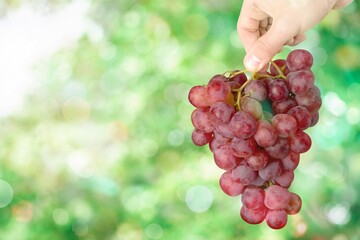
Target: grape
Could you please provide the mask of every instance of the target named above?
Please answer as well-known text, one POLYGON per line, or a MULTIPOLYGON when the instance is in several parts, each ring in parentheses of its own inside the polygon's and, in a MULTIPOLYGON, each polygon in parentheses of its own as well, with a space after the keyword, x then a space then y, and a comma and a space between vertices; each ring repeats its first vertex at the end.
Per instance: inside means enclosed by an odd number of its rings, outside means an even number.
POLYGON ((294 172, 292 171, 283 171, 280 176, 276 178, 275 182, 279 185, 286 188, 289 188, 294 178, 294 172))
POLYGON ((241 107, 243 111, 248 113, 252 115, 254 118, 259 119, 262 115, 263 111, 262 110, 262 106, 259 101, 256 100, 250 97, 243 97, 241 100, 241 107))
POLYGON ((210 115, 213 122, 220 123, 228 123, 232 117, 235 113, 235 111, 234 107, 233 107, 228 104, 224 102, 219 102, 212 104, 210 108, 210 115))
POLYGON ((266 181, 266 180, 263 179, 258 175, 256 179, 252 181, 250 185, 262 187, 265 185, 266 181))
POLYGON ((300 49, 301 50, 295 50, 290 53, 287 57, 286 61, 288 69, 293 72, 294 71, 296 71, 304 69, 310 69, 313 63, 313 59, 312 55, 308 51, 300 49))
POLYGON ((283 158, 281 160, 282 165, 284 170, 287 171, 294 171, 298 165, 299 163, 300 158, 300 154, 295 152, 291 150, 290 150, 287 155, 283 158))
POLYGON ((291 98, 286 98, 288 99, 278 102, 273 102, 272 105, 273 112, 277 114, 283 113, 287 113, 291 108, 297 106, 297 104, 295 100, 291 98))
POLYGON ((284 209, 286 208, 290 201, 291 196, 290 192, 286 188, 276 185, 272 185, 267 189, 265 194, 264 203, 266 207, 273 210, 284 209))
POLYGON ((282 80, 276 79, 271 82, 269 88, 269 93, 268 95, 271 100, 275 102, 284 100, 288 97, 289 93, 288 89, 284 81, 282 80))
POLYGON ((267 97, 267 90, 265 86, 264 82, 263 82, 259 80, 255 80, 253 81, 252 81, 245 87, 244 92, 245 94, 249 94, 250 97, 258 101, 264 101, 267 97))
POLYGON ((257 209, 263 206, 264 204, 265 191, 261 188, 257 187, 247 187, 243 193, 241 199, 243 206, 249 209, 257 209))
POLYGON ((211 119, 210 113, 208 108, 197 108, 197 109, 193 111, 191 118, 194 127, 204 132, 209 133, 213 131, 214 130, 214 126, 211 119))
POLYGON ((259 146, 264 147, 269 147, 275 144, 275 143, 277 139, 277 135, 276 130, 268 121, 264 120, 259 120, 258 123, 258 128, 253 137, 259 146))
POLYGON ((317 112, 315 112, 311 114, 311 122, 310 127, 314 126, 318 123, 319 119, 319 113, 317 112))
POLYGON ((213 79, 207 86, 207 90, 208 100, 210 103, 214 103, 224 101, 226 101, 229 95, 230 93, 231 95, 231 90, 230 86, 226 84, 223 80, 217 79, 213 79))
POLYGON ((190 103, 197 108, 202 108, 207 107, 209 106, 207 90, 206 89, 204 86, 195 86, 191 88, 189 92, 188 97, 190 103))
POLYGON ((268 156, 278 159, 280 159, 286 156, 288 153, 290 149, 289 142, 287 138, 282 138, 278 137, 274 145, 273 145, 269 147, 265 147, 265 151, 270 155, 268 156))
POLYGON ((311 88, 304 94, 302 95, 296 95, 295 98, 296 102, 298 105, 306 107, 310 113, 317 112, 320 108, 322 104, 319 89, 315 86, 311 88))
POLYGON ((249 184, 256 179, 257 175, 257 173, 249 168, 243 165, 240 165, 238 166, 232 170, 232 176, 234 180, 244 185, 248 185, 249 184))
POLYGON ((194 144, 200 146, 208 144, 216 166, 226 171, 220 176, 219 183, 220 187, 224 193, 230 196, 241 196, 242 205, 239 216, 246 222, 252 224, 259 224, 265 220, 269 227, 275 229, 283 228, 287 222, 287 216, 299 213, 302 204, 300 196, 288 190, 294 179, 294 173, 300 161, 300 155, 311 148, 311 138, 304 130, 316 125, 319 120, 319 110, 322 104, 320 90, 315 84, 315 77, 311 69, 313 62, 311 54, 305 50, 293 50, 286 59, 277 59, 271 62, 267 69, 263 68, 260 72, 252 74, 250 78, 240 70, 229 71, 224 74, 219 74, 212 77, 205 86, 195 86, 190 89, 188 96, 189 102, 196 108, 191 115, 191 121, 194 127, 191 137, 194 144))
POLYGON ((287 77, 288 77, 289 87, 290 87, 290 91, 295 94, 303 94, 307 91, 314 86, 314 76, 311 70, 305 69, 307 70, 301 70, 294 72, 290 72, 287 77))
POLYGON ((233 132, 229 129, 229 125, 226 123, 222 123, 224 124, 219 124, 215 125, 215 131, 220 135, 226 138, 227 138, 231 139, 235 137, 233 132))
POLYGON ((289 203, 285 209, 285 212, 286 210, 287 214, 292 215, 296 214, 300 211, 302 204, 302 202, 300 196, 295 193, 291 193, 291 197, 289 203))
POLYGON ((287 215, 286 211, 282 210, 268 210, 266 217, 266 222, 269 227, 275 229, 280 229, 284 227, 286 225, 287 221, 287 215))
POLYGON ((270 163, 265 167, 261 169, 260 169, 258 173, 261 178, 267 181, 274 181, 280 176, 282 171, 282 167, 280 161, 277 160, 270 163))
POLYGON ((240 183, 234 180, 232 177, 231 171, 225 171, 221 176, 219 182, 220 187, 223 191, 225 193, 230 196, 236 196, 240 195, 244 191, 246 187, 240 183))
POLYGON ((244 221, 250 224, 258 224, 264 221, 267 215, 267 208, 265 207, 264 206, 257 209, 249 209, 244 206, 242 206, 240 211, 240 215, 244 221))
POLYGON ((310 136, 306 133, 300 130, 299 130, 294 134, 296 135, 292 136, 290 143, 290 147, 294 152, 301 153, 307 152, 310 148, 312 143, 311 140, 310 136))
POLYGON ((202 146, 208 144, 212 139, 213 138, 212 133, 206 133, 200 130, 195 128, 192 133, 192 140, 194 144, 198 146, 202 146))
POLYGON ((275 128, 277 131, 279 137, 288 137, 294 134, 297 129, 297 123, 295 118, 290 115, 286 114, 276 114, 272 119, 272 124, 275 128))
POLYGON ((231 145, 234 152, 234 155, 242 158, 246 158, 250 156, 255 152, 256 148, 256 143, 253 138, 246 139, 242 139, 234 137, 231 141, 231 145))
POLYGON ((263 168, 267 165, 269 159, 269 155, 264 150, 260 149, 256 151, 252 155, 245 159, 245 165, 251 169, 257 171, 263 168))
POLYGON ((214 159, 217 166, 222 169, 227 170, 233 169, 235 167, 239 164, 241 160, 237 157, 233 155, 233 152, 231 148, 230 144, 225 144, 227 145, 223 145, 214 150, 214 159))
POLYGON ((227 144, 231 142, 231 139, 224 137, 221 135, 216 131, 214 131, 213 134, 213 139, 210 141, 209 146, 210 150, 213 152, 218 148, 223 145, 227 144))
POLYGON ((297 123, 297 128, 301 130, 304 130, 311 126, 311 116, 308 110, 303 106, 296 106, 292 108, 287 112, 287 113, 295 118, 297 123))
POLYGON ((230 121, 229 126, 230 130, 232 130, 235 136, 239 138, 245 139, 251 137, 256 131, 257 127, 257 123, 255 118, 250 114, 246 112, 242 111, 237 111, 230 121))

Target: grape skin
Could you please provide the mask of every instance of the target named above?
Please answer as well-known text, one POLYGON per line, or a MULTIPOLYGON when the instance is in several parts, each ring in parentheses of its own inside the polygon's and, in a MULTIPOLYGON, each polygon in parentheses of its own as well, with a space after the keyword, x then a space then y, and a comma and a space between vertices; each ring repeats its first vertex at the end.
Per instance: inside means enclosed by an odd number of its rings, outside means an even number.
POLYGON ((238 182, 233 179, 232 176, 231 171, 225 171, 221 176, 219 180, 219 183, 220 187, 223 191, 226 194, 233 197, 237 196, 243 193, 245 189, 245 186, 238 182))
POLYGON ((258 145, 262 147, 269 147, 275 144, 277 139, 277 135, 276 130, 268 121, 264 120, 260 120, 258 123, 258 128, 254 135, 254 138, 258 145))
POLYGON ((280 229, 284 227, 286 225, 287 221, 287 214, 285 210, 281 210, 269 210, 267 213, 266 218, 266 222, 269 227, 273 229, 280 229))
POLYGON ((264 204, 265 192, 262 188, 254 187, 247 187, 243 193, 241 199, 243 206, 249 209, 257 209, 263 206, 264 204))
POLYGON ((200 130, 195 128, 192 133, 192 135, 191 137, 194 144, 198 146, 203 146, 209 143, 212 139, 213 138, 211 133, 206 133, 200 130))
POLYGON ((235 113, 235 114, 230 121, 229 126, 230 130, 232 130, 235 136, 239 138, 246 139, 250 137, 256 132, 257 126, 256 120, 252 115, 248 113, 243 111, 240 111, 235 113))
POLYGON ((288 68, 291 72, 300 70, 305 69, 310 69, 313 63, 313 58, 310 52, 307 51, 302 49, 297 49, 299 50, 294 50, 287 56, 286 63, 288 68))
POLYGON ((231 148, 230 144, 225 144, 227 145, 223 145, 218 148, 214 150, 213 155, 214 153, 214 160, 217 166, 222 169, 227 170, 233 169, 235 167, 240 163, 241 159, 233 155, 233 152, 231 148))
POLYGON ((291 136, 296 132, 297 128, 297 123, 295 118, 290 115, 286 114, 276 114, 272 119, 272 124, 275 128, 277 131, 279 137, 281 137, 285 138, 291 136))
POLYGON ((276 185, 271 185, 266 191, 264 202, 265 206, 270 209, 274 210, 285 209, 289 203, 291 198, 291 194, 290 193, 286 188, 276 185))
POLYGON ((265 207, 261 207, 257 209, 249 209, 244 206, 242 206, 240 211, 240 215, 244 221, 250 224, 258 224, 264 221, 267 215, 267 208, 265 207))

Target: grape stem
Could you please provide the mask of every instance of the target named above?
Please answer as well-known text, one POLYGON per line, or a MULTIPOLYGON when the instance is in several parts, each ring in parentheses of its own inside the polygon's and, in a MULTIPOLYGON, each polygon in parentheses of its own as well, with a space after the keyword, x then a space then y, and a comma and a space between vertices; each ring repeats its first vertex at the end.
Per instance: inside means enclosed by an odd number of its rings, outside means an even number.
POLYGON ((285 67, 284 65, 281 69, 275 62, 271 61, 271 63, 275 68, 278 72, 278 75, 274 76, 266 74, 261 74, 257 75, 261 78, 263 77, 274 78, 279 78, 286 79, 286 77, 283 72, 285 68, 285 67))
POLYGON ((248 70, 236 70, 232 71, 225 71, 227 72, 223 73, 223 77, 224 76, 228 79, 232 78, 237 75, 244 73, 249 72, 248 70), (229 74, 229 76, 225 76, 228 74, 229 74))
MULTIPOLYGON (((234 92, 237 92, 237 97, 236 101, 235 106, 238 110, 241 110, 241 97, 247 96, 251 96, 251 93, 242 96, 242 93, 244 89, 249 83, 250 82, 255 79, 259 79, 265 77, 273 79, 277 79, 279 78, 286 79, 286 77, 283 72, 285 68, 285 66, 284 65, 281 69, 274 61, 271 61, 271 64, 274 66, 278 73, 278 75, 274 76, 267 74, 261 74, 256 72, 252 74, 252 75, 240 88, 231 90, 234 92)), ((228 71, 223 74, 226 77, 225 75, 229 74, 228 79, 229 79, 239 74, 241 74, 250 71, 245 70, 241 70, 241 71, 236 70, 234 71, 228 71)))
POLYGON ((236 92, 237 92, 237 99, 235 104, 236 105, 234 106, 238 108, 238 110, 241 110, 241 98, 242 92, 247 85, 253 80, 256 79, 257 75, 257 73, 253 73, 251 77, 248 79, 247 80, 240 88, 232 90, 236 92))

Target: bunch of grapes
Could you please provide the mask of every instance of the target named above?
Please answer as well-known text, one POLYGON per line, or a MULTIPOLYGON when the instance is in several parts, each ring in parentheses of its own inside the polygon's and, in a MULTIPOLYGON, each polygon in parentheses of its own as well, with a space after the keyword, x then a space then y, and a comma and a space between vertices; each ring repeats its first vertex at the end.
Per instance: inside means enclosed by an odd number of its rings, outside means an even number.
POLYGON ((213 76, 206 86, 195 86, 190 89, 188 97, 191 104, 196 107, 191 116, 192 123, 195 128, 192 133, 193 143, 198 146, 209 144, 216 165, 225 171, 220 178, 220 187, 227 194, 231 196, 241 195, 242 206, 240 212, 242 219, 251 224, 259 224, 265 220, 269 227, 276 229, 283 228, 287 222, 288 215, 296 214, 300 211, 302 202, 298 195, 288 190, 294 178, 294 171, 298 166, 301 154, 309 150, 311 146, 311 138, 304 130, 315 125, 318 121, 319 116, 318 112, 322 103, 319 88, 314 85, 314 75, 311 70, 313 62, 313 57, 308 51, 300 49, 290 52, 286 59, 278 59, 271 62, 266 73, 254 73, 248 77, 244 71, 237 70, 213 76))

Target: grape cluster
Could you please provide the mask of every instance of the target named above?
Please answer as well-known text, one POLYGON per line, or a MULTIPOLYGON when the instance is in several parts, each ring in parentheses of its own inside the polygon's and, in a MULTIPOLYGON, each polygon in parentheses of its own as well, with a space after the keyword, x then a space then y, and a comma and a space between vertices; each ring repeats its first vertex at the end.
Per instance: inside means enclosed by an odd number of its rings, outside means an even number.
POLYGON ((278 59, 271 62, 266 73, 254 73, 248 77, 244 71, 237 70, 213 76, 206 86, 195 86, 190 89, 188 97, 191 104, 196 107, 191 116, 191 120, 195 129, 192 133, 192 140, 195 145, 200 146, 209 144, 216 165, 225 171, 220 178, 220 187, 227 194, 231 196, 241 195, 242 206, 240 212, 242 219, 251 224, 259 224, 265 220, 269 227, 276 229, 282 228, 286 225, 288 215, 299 213, 302 203, 301 198, 296 194, 288 190, 294 178, 294 171, 298 166, 301 154, 309 150, 311 146, 311 137, 304 131, 318 122, 319 116, 318 112, 322 103, 319 88, 314 85, 314 75, 311 70, 313 62, 313 57, 308 51, 300 49, 290 52, 286 59, 278 59))

